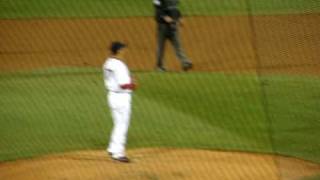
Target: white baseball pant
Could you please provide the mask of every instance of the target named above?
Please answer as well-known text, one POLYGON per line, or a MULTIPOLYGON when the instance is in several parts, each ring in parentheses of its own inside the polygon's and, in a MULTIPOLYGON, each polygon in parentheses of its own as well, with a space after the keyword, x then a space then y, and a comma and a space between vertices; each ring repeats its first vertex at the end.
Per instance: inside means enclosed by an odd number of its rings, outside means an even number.
POLYGON ((107 149, 107 151, 111 153, 114 158, 125 156, 125 147, 126 145, 128 128, 130 123, 131 109, 131 93, 123 93, 109 92, 108 95, 108 103, 110 107, 112 117, 113 121, 113 127, 110 139, 109 145, 107 149))

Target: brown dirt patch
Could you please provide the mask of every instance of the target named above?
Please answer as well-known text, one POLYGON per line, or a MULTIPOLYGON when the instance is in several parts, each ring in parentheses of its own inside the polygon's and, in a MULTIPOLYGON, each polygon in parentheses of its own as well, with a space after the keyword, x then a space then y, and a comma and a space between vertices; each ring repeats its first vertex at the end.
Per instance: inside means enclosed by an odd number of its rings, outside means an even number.
MULTIPOLYGON (((251 18, 254 28, 253 30, 248 16, 189 17, 187 16, 185 26, 181 32, 182 42, 187 54, 194 62, 196 71, 257 71, 257 67, 261 72, 285 72, 315 74, 319 74, 320 70, 319 58, 320 54, 320 22, 320 14, 315 14, 300 15, 256 16, 251 18), (257 53, 260 61, 255 58, 257 53)), ((113 40, 125 40, 130 46, 130 55, 127 59, 130 69, 143 70, 153 70, 155 62, 156 39, 155 34, 155 23, 152 17, 143 17, 139 18, 115 19, 49 19, 27 20, 0 20, 0 62, 0 71, 11 71, 46 67, 75 66, 100 66, 104 60, 108 44, 113 40)), ((177 70, 181 68, 175 57, 171 46, 168 46, 168 51, 166 55, 167 64, 170 69, 177 70)))
POLYGON ((5 180, 24 180, 47 179, 93 179, 97 180, 102 179, 144 179, 148 180, 159 179, 199 179, 204 180, 208 179, 231 180, 245 179, 260 180, 293 180, 315 175, 320 174, 320 166, 309 162, 292 158, 268 155, 233 152, 220 152, 204 150, 176 149, 162 149, 138 149, 129 151, 128 155, 132 158, 133 162, 129 164, 124 164, 111 160, 104 151, 82 151, 58 155, 54 155, 28 160, 19 160, 15 162, 9 162, 0 164, 0 179, 5 180))

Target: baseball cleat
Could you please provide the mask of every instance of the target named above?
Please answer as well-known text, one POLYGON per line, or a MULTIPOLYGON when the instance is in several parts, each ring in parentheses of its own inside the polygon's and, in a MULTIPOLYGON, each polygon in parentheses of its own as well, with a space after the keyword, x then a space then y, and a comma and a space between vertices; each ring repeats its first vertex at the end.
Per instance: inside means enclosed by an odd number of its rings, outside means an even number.
POLYGON ((112 159, 123 163, 129 163, 130 162, 129 158, 128 158, 125 156, 121 157, 117 157, 119 158, 112 157, 112 159))
POLYGON ((160 72, 166 72, 168 70, 166 68, 162 67, 157 67, 156 70, 160 72))

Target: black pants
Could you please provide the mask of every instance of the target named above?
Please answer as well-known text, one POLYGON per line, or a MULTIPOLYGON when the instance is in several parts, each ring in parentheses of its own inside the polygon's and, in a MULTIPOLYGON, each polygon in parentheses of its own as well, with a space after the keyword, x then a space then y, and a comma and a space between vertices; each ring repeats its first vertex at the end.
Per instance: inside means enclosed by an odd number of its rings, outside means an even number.
POLYGON ((181 46, 178 27, 173 28, 169 25, 164 23, 156 23, 158 24, 157 33, 157 46, 158 44, 157 51, 157 67, 163 67, 164 65, 163 59, 165 48, 165 44, 166 40, 169 40, 173 46, 177 57, 182 65, 183 67, 183 64, 190 63, 189 59, 187 57, 183 51, 182 47, 181 46))

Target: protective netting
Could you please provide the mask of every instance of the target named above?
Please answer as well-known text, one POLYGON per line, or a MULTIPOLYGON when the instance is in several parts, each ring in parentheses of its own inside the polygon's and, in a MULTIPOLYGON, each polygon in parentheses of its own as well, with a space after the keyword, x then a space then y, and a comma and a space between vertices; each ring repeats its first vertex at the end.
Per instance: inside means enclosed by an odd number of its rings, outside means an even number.
MULTIPOLYGON (((129 148, 148 147, 178 147, 199 148, 266 153, 295 157, 320 164, 320 79, 320 0, 232 0, 186 0, 179 2, 185 25, 179 29, 183 48, 195 66, 190 72, 182 73, 181 68, 171 45, 167 43, 165 58, 166 67, 172 72, 163 73, 155 72, 156 54, 156 23, 153 16, 154 10, 151 0, 91 0, 46 1, 0 0, 0 160, 4 161, 64 151, 105 147, 112 124, 106 104, 101 71, 101 66, 108 54, 108 47, 111 41, 119 40, 128 44, 129 50, 126 62, 137 78, 141 87, 134 98, 132 128, 129 135, 129 148)), ((280 158, 274 157, 274 162, 278 170, 277 179, 291 179, 291 175, 281 172, 282 162, 280 158)))

